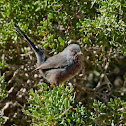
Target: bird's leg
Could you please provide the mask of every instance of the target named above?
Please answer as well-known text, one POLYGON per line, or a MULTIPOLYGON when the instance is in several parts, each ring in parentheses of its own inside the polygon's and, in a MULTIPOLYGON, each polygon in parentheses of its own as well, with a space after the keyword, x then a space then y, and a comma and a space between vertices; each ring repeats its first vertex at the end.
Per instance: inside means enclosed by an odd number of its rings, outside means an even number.
POLYGON ((51 83, 51 84, 55 89, 55 84, 51 83))

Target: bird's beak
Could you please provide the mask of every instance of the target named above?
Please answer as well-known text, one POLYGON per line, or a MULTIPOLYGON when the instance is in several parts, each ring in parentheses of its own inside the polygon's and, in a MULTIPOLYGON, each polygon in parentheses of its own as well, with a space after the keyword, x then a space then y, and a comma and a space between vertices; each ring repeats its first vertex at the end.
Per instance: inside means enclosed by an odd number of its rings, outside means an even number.
POLYGON ((83 53, 81 51, 76 54, 78 55, 83 55, 83 53))

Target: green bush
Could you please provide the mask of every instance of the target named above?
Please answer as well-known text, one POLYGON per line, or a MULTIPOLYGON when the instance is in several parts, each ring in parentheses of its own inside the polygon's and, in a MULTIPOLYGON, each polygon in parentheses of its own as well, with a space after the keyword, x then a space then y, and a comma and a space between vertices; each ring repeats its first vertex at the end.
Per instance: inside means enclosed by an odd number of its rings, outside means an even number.
MULTIPOLYGON (((56 54, 61 51, 70 43, 76 43, 80 45, 84 54, 86 74, 81 79, 76 85, 81 84, 81 87, 91 87, 95 95, 92 99, 99 98, 101 101, 95 100, 94 102, 84 101, 84 104, 75 103, 75 97, 77 97, 77 93, 73 93, 72 87, 58 87, 51 89, 45 84, 44 86, 40 84, 39 86, 42 91, 30 91, 29 109, 25 111, 32 119, 32 123, 35 125, 70 125, 110 125, 125 124, 126 120, 125 109, 125 96, 126 98, 124 80, 126 80, 125 66, 126 44, 125 28, 126 24, 125 16, 126 4, 125 0, 62 0, 20 0, 0 0, 0 58, 4 53, 6 62, 10 65, 15 65, 14 67, 20 69, 21 65, 27 64, 29 60, 28 56, 24 56, 21 54, 25 54, 29 51, 26 44, 21 37, 18 37, 14 27, 14 23, 18 24, 20 27, 38 47, 44 48, 47 56, 49 52, 56 54), (114 83, 116 79, 112 73, 116 74, 118 85, 120 86, 120 81, 123 83, 116 93, 116 90, 114 83), (117 71, 113 69, 117 67, 117 71), (108 95, 105 94, 107 90, 108 95), (113 96, 114 98, 110 100, 113 96)), ((7 95, 5 91, 7 84, 4 80, 6 75, 4 73, 0 78, 0 99, 4 99, 7 95)), ((29 74, 22 70, 24 75, 23 81, 18 81, 22 87, 27 87, 26 80, 29 74)), ((4 61, 0 63, 0 68, 3 67, 4 61)), ((31 60, 27 68, 31 68, 31 60)), ((19 101, 21 105, 27 104, 19 101)), ((30 60, 34 59, 31 54, 30 60)), ((15 78, 20 76, 16 74, 15 78)), ((32 79, 30 85, 31 88, 32 79)), ((12 86, 15 82, 14 80, 12 86)))
POLYGON ((2 11, 1 16, 1 38, 3 41, 2 45, 6 45, 10 40, 14 42, 17 38, 15 32, 13 28, 13 23, 20 23, 20 27, 21 27, 23 31, 27 31, 28 33, 32 34, 32 38, 39 42, 45 47, 49 47, 57 52, 67 44, 67 41, 72 40, 70 39, 78 40, 88 45, 93 44, 102 45, 105 47, 112 48, 117 50, 117 52, 125 53, 125 46, 121 47, 121 45, 125 45, 124 40, 125 42, 125 0, 120 1, 116 0, 112 1, 91 1, 93 0, 83 1, 85 0, 79 1, 75 0, 69 1, 65 1, 61 0, 61 1, 56 0, 56 1, 51 0, 47 1, 46 0, 42 1, 39 0, 35 1, 25 1, 11 0, 9 1, 0 1, 1 11, 2 11), (119 49, 122 48, 122 51, 119 49))
POLYGON ((99 124, 104 126, 104 125, 108 126, 113 125, 126 125, 126 102, 120 99, 121 98, 116 98, 112 99, 112 97, 109 102, 108 101, 107 105, 99 101, 95 100, 94 99, 93 107, 95 112, 96 118, 95 116, 95 121, 99 124))
POLYGON ((81 103, 75 103, 75 99, 76 95, 73 91, 73 87, 66 86, 65 88, 63 84, 61 87, 57 87, 52 89, 48 86, 45 84, 39 84, 38 87, 41 88, 37 91, 36 89, 35 91, 31 90, 29 94, 30 94, 29 103, 30 104, 27 110, 25 110, 25 114, 29 115, 32 119, 31 123, 34 125, 46 126, 51 125, 67 126, 69 125, 74 126, 72 125, 79 126, 90 126, 105 125, 107 126, 119 124, 126 124, 126 103, 122 100, 118 98, 113 99, 111 98, 109 102, 106 104, 97 100, 94 100, 94 102, 90 104, 88 108, 84 107, 85 106, 81 103))
POLYGON ((72 95, 73 91, 72 87, 67 87, 69 86, 64 87, 63 84, 61 87, 57 87, 53 89, 52 89, 48 86, 45 84, 40 84, 38 85, 40 89, 39 91, 35 90, 35 93, 32 89, 30 92, 29 105, 30 103, 29 109, 25 111, 26 114, 32 117, 32 123, 36 125, 46 125, 44 126, 53 125, 73 125, 92 124, 93 120, 91 117, 93 116, 83 105, 75 103, 75 93, 73 94, 72 95))
MULTIPOLYGON (((5 97, 6 99, 7 94, 6 93, 6 88, 8 85, 7 81, 6 83, 5 80, 5 74, 4 72, 2 76, 1 74, 1 70, 6 67, 8 66, 4 64, 6 63, 5 62, 4 59, 1 63, 0 61, 0 103, 5 97)), ((0 113, 0 115, 0 125, 5 124, 5 121, 2 117, 0 113)))
MULTIPOLYGON (((6 93, 4 92, 6 92, 6 88, 8 84, 9 83, 5 82, 5 74, 4 72, 2 76, 0 73, 0 99, 4 99, 6 97, 6 93)), ((1 70, 6 67, 7 67, 9 66, 5 65, 5 61, 3 60, 4 61, 0 62, 0 70, 1 70)))

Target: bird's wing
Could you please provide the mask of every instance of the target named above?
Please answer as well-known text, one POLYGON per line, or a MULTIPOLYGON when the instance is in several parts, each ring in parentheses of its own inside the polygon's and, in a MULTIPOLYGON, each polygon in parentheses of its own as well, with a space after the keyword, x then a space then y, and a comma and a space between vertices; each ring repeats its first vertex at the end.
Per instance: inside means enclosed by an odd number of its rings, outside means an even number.
POLYGON ((38 67, 34 70, 44 69, 42 70, 47 69, 51 69, 60 68, 64 67, 68 65, 67 61, 67 57, 63 55, 61 54, 63 53, 59 53, 59 54, 53 56, 49 58, 43 63, 38 67))

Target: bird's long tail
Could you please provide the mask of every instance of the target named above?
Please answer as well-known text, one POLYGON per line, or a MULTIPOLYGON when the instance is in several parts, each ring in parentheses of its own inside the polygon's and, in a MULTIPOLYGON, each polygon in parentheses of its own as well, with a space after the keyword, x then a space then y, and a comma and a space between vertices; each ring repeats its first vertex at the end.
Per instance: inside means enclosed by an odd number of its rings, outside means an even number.
POLYGON ((21 34, 24 38, 31 46, 33 50, 34 51, 37 58, 37 66, 40 66, 46 59, 46 58, 43 52, 42 52, 37 48, 36 47, 33 43, 25 34, 19 27, 15 24, 16 31, 21 34))

